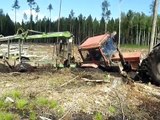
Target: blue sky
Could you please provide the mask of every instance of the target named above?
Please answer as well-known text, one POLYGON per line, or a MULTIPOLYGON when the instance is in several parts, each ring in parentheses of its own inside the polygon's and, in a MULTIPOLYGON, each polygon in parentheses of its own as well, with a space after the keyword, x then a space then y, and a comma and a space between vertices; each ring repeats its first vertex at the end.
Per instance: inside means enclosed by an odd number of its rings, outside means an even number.
MULTIPOLYGON (((91 14, 94 19, 95 17, 99 20, 101 17, 102 10, 101 9, 101 4, 103 0, 62 0, 62 5, 61 16, 66 17, 68 17, 69 14, 72 9, 74 10, 75 16, 77 16, 82 13, 83 15, 87 17, 91 14)), ((126 12, 130 9, 136 12, 143 12, 148 15, 150 15, 150 9, 149 7, 153 0, 122 0, 121 5, 121 10, 122 12, 126 12)), ((61 0, 35 0, 39 6, 40 8, 39 18, 43 18, 45 15, 48 19, 49 15, 49 11, 47 9, 48 5, 51 3, 53 7, 52 14, 52 20, 54 20, 58 18, 59 5, 60 1, 61 0)), ((14 1, 15 0, 2 0, 4 1, 0 0, 1 1, 0 8, 3 9, 4 13, 8 13, 13 21, 14 21, 14 12, 11 6, 13 5, 14 1)), ((19 0, 20 9, 17 12, 17 21, 22 21, 24 12, 26 12, 29 16, 29 7, 27 2, 26 1, 28 0, 19 0)), ((119 14, 119 0, 108 0, 110 4, 109 10, 110 8, 111 12, 111 16, 109 17, 118 18, 119 14)), ((34 12, 33 14, 35 14, 34 12)))

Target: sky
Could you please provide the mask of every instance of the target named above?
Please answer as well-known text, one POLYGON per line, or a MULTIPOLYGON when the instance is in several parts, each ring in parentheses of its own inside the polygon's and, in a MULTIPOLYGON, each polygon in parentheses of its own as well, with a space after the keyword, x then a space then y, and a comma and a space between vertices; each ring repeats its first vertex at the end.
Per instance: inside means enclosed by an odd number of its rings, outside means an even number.
MULTIPOLYGON (((99 20, 101 19, 101 15, 102 11, 101 5, 103 1, 104 0, 62 0, 62 6, 61 13, 61 17, 68 17, 70 13, 71 10, 73 10, 75 14, 73 15, 76 17, 80 15, 81 14, 86 17, 90 16, 91 14, 93 18, 97 18, 99 20)), ((142 12, 146 14, 146 15, 150 15, 150 4, 151 4, 153 0, 121 0, 121 3, 120 5, 119 2, 120 0, 108 0, 109 4, 110 2, 110 6, 109 8, 111 11, 111 18, 118 18, 119 16, 120 10, 123 12, 127 13, 129 11, 127 10, 132 10, 135 12, 142 12)), ((39 5, 40 9, 40 11, 38 15, 40 20, 46 16, 46 18, 49 18, 49 11, 47 8, 50 3, 52 4, 53 8, 51 16, 52 20, 52 21, 57 19, 59 15, 59 12, 60 0, 35 0, 35 2, 39 5)), ((1 1, 0 8, 1 10, 2 8, 5 14, 8 13, 12 20, 14 21, 14 11, 12 7, 13 4, 15 0, 0 0, 1 1)), ((18 0, 19 2, 20 8, 17 12, 17 21, 21 22, 23 18, 23 14, 26 13, 28 16, 29 19, 29 7, 27 1, 28 0, 18 0)), ((33 12, 33 15, 36 16, 35 14, 37 13, 33 12)))

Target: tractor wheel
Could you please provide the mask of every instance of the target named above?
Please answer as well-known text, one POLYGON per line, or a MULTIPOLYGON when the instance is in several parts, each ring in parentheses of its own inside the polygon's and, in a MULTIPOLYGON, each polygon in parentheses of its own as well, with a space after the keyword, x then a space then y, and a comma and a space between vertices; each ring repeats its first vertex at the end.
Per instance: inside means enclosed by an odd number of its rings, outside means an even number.
POLYGON ((157 85, 160 85, 160 46, 157 46, 157 48, 156 46, 148 56, 147 58, 143 60, 140 67, 138 71, 139 73, 140 79, 145 82, 150 82, 157 85))

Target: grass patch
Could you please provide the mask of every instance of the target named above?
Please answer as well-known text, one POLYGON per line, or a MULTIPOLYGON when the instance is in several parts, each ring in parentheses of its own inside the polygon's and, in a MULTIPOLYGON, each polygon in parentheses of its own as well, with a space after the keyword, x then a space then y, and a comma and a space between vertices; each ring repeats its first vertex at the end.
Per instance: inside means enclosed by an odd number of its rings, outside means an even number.
POLYGON ((96 120, 103 120, 103 116, 102 113, 98 112, 96 112, 95 119, 96 120))
POLYGON ((15 120, 16 119, 15 115, 11 114, 12 113, 0 112, 0 120, 15 120))
POLYGON ((108 110, 110 114, 114 114, 116 112, 116 108, 112 106, 111 105, 108 109, 108 110))
POLYGON ((48 100, 48 98, 42 97, 38 97, 34 99, 29 100, 28 97, 23 96, 20 91, 14 90, 3 95, 1 99, 0 97, 0 111, 3 111, 4 111, 3 113, 0 112, 0 120, 18 120, 14 118, 16 117, 17 118, 26 117, 30 120, 36 120, 38 115, 40 112, 41 108, 46 108, 41 110, 47 110, 52 113, 53 112, 57 113, 60 117, 64 112, 64 109, 59 106, 57 101, 53 100, 48 100), (13 99, 15 101, 13 102, 6 102, 6 98, 9 97, 13 99), (11 113, 5 113, 5 110, 6 111, 11 113), (11 114, 12 112, 13 112, 13 114, 11 114))
POLYGON ((144 45, 140 45, 130 44, 124 44, 120 46, 121 48, 128 49, 148 49, 148 46, 144 45))
POLYGON ((36 100, 36 104, 38 104, 40 106, 47 106, 49 103, 48 99, 47 99, 43 97, 38 97, 36 100))
POLYGON ((53 109, 57 107, 58 105, 57 101, 53 100, 49 102, 49 108, 53 109))
POLYGON ((10 91, 10 92, 5 94, 4 97, 8 97, 9 96, 13 98, 13 99, 17 99, 21 98, 22 95, 20 91, 16 90, 12 90, 14 91, 10 91))
POLYGON ((59 106, 58 106, 56 110, 58 116, 62 116, 64 114, 64 110, 63 107, 59 106))
POLYGON ((36 104, 40 106, 49 107, 51 109, 57 108, 58 106, 58 105, 57 101, 53 100, 49 100, 43 97, 38 97, 35 102, 36 102, 36 104))
POLYGON ((16 102, 16 107, 21 110, 22 110, 27 106, 28 102, 27 100, 23 99, 18 99, 16 102))
POLYGON ((6 102, 4 98, 0 98, 0 110, 3 109, 3 110, 6 109, 13 107, 15 105, 11 102, 6 102))
POLYGON ((5 105, 4 101, 2 100, 0 100, 0 109, 4 107, 5 105))
POLYGON ((33 111, 31 112, 30 113, 29 120, 36 120, 37 119, 36 114, 37 113, 33 111))

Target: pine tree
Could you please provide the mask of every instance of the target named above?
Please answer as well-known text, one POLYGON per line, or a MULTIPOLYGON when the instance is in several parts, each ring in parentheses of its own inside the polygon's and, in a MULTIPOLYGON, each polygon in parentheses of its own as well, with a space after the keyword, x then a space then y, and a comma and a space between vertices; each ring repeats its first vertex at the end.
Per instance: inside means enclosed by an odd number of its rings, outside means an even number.
POLYGON ((107 31, 107 27, 108 21, 110 17, 111 11, 109 9, 110 4, 109 3, 107 0, 104 0, 102 3, 102 16, 105 20, 105 34, 107 31))
POLYGON ((32 24, 33 18, 32 11, 34 8, 36 4, 37 3, 33 0, 27 0, 28 4, 30 8, 30 29, 32 29, 32 24))
POLYGON ((51 12, 53 9, 52 4, 49 4, 47 9, 48 9, 50 13, 50 17, 49 26, 49 33, 51 29, 51 12))
POLYGON ((18 0, 15 0, 13 6, 12 4, 12 8, 14 8, 15 12, 15 34, 17 30, 16 25, 17 27, 16 22, 17 15, 16 17, 17 11, 19 8, 20 8, 18 0))

